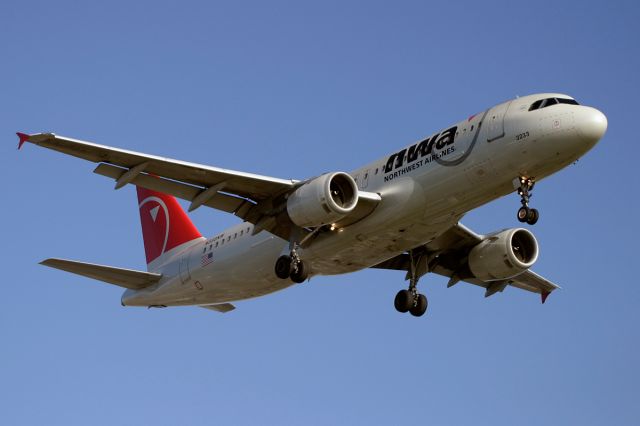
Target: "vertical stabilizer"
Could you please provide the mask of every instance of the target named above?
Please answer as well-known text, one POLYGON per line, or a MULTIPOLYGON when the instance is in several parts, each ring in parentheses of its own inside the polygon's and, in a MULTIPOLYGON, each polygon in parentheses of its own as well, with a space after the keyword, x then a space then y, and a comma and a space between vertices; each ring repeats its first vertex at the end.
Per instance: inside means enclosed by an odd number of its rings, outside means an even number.
POLYGON ((137 186, 137 192, 142 230, 147 264, 149 269, 151 264, 160 265, 164 263, 164 257, 171 256, 171 250, 196 239, 202 238, 200 233, 174 197, 169 195, 143 188, 137 186))

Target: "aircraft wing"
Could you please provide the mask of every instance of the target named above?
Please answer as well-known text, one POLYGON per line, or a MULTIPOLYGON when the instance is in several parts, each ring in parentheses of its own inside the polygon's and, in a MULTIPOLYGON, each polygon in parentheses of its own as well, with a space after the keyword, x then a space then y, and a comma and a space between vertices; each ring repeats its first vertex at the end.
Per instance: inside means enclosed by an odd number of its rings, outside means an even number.
MULTIPOLYGON (((234 214, 245 220, 254 224, 256 233, 264 229, 285 239, 289 238, 292 226, 279 222, 276 217, 283 211, 273 208, 279 198, 303 183, 295 180, 275 178, 192 163, 101 145, 47 133, 31 134, 17 133, 20 139, 19 147, 27 142, 100 164, 94 169, 95 173, 115 179, 117 189, 129 183, 142 187, 172 195, 191 202, 189 212, 203 205, 234 214)), ((369 214, 380 200, 379 195, 360 191, 358 204, 355 210, 343 222, 352 223, 369 214)))
POLYGON ((222 184, 219 189, 249 199, 263 199, 271 197, 275 193, 281 192, 293 187, 295 181, 274 178, 229 170, 193 163, 186 162, 92 143, 56 135, 52 133, 43 133, 28 135, 20 134, 21 140, 30 142, 40 146, 97 163, 108 163, 126 169, 132 169, 143 164, 146 165, 138 170, 140 172, 178 181, 188 184, 207 188, 222 184))
MULTIPOLYGON (((461 281, 462 281, 486 288, 485 297, 491 296, 497 292, 502 292, 507 286, 511 286, 532 292, 541 294, 543 304, 549 294, 560 287, 552 282, 532 271, 528 270, 517 276, 503 281, 484 282, 470 275, 466 267, 468 253, 475 245, 482 241, 483 237, 461 224, 456 224, 444 233, 424 246, 424 252, 427 263, 426 271, 449 277, 448 288, 461 281)), ((372 267, 374 268, 391 269, 409 271, 410 265, 410 259, 408 254, 404 253, 372 267)))

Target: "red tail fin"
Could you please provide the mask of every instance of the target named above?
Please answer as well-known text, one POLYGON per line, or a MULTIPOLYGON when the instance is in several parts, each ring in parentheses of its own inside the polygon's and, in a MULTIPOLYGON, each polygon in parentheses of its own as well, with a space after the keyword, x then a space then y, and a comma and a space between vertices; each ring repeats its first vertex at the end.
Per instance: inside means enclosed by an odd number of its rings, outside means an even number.
POLYGON ((138 202, 147 264, 152 262, 168 251, 180 245, 202 236, 174 197, 161 193, 143 188, 137 187, 138 202))

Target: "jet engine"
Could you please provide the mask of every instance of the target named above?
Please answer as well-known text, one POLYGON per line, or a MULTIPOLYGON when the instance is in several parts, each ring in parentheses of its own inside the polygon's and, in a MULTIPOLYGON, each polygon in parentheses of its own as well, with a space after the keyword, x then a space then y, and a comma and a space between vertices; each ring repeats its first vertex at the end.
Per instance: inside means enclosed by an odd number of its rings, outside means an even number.
POLYGON ((349 175, 342 172, 335 172, 322 175, 307 182, 295 190, 287 199, 287 211, 292 221, 297 225, 303 227, 314 227, 329 224, 337 221, 353 211, 358 201, 358 190, 355 180, 349 175))
POLYGON ((506 229, 487 237, 470 251, 468 258, 468 266, 475 277, 483 281, 491 281, 508 279, 517 276, 531 267, 538 258, 538 244, 533 234, 527 230, 522 228, 506 229))

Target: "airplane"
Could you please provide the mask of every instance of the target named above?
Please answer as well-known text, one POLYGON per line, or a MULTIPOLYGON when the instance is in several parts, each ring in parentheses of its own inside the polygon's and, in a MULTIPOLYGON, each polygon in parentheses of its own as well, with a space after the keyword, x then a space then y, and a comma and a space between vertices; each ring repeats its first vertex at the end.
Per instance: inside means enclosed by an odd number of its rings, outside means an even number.
POLYGON ((485 288, 485 298, 513 287, 540 294, 542 303, 559 286, 530 270, 540 251, 534 234, 523 226, 480 235, 461 224, 460 219, 469 211, 514 192, 521 198, 516 219, 531 226, 538 221, 539 211, 529 205, 534 184, 577 161, 603 137, 607 128, 607 117, 597 109, 579 104, 573 97, 558 93, 545 93, 515 98, 480 112, 352 172, 334 171, 303 180, 281 179, 186 162, 111 147, 46 133, 31 134, 19 133, 19 149, 27 142, 99 164, 93 172, 115 180, 115 190, 129 184, 136 185, 147 267, 147 272, 57 258, 45 259, 41 264, 126 288, 120 300, 123 306, 161 307, 194 305, 220 312, 233 311, 235 302, 272 293, 321 275, 348 274, 368 267, 404 271, 408 286, 398 292, 393 302, 397 311, 419 317, 427 311, 428 300, 417 288, 419 279, 429 272, 448 277, 447 288, 464 281, 485 288), (175 197, 190 202, 188 212, 204 206, 233 214, 243 221, 210 238, 203 238, 175 197))

